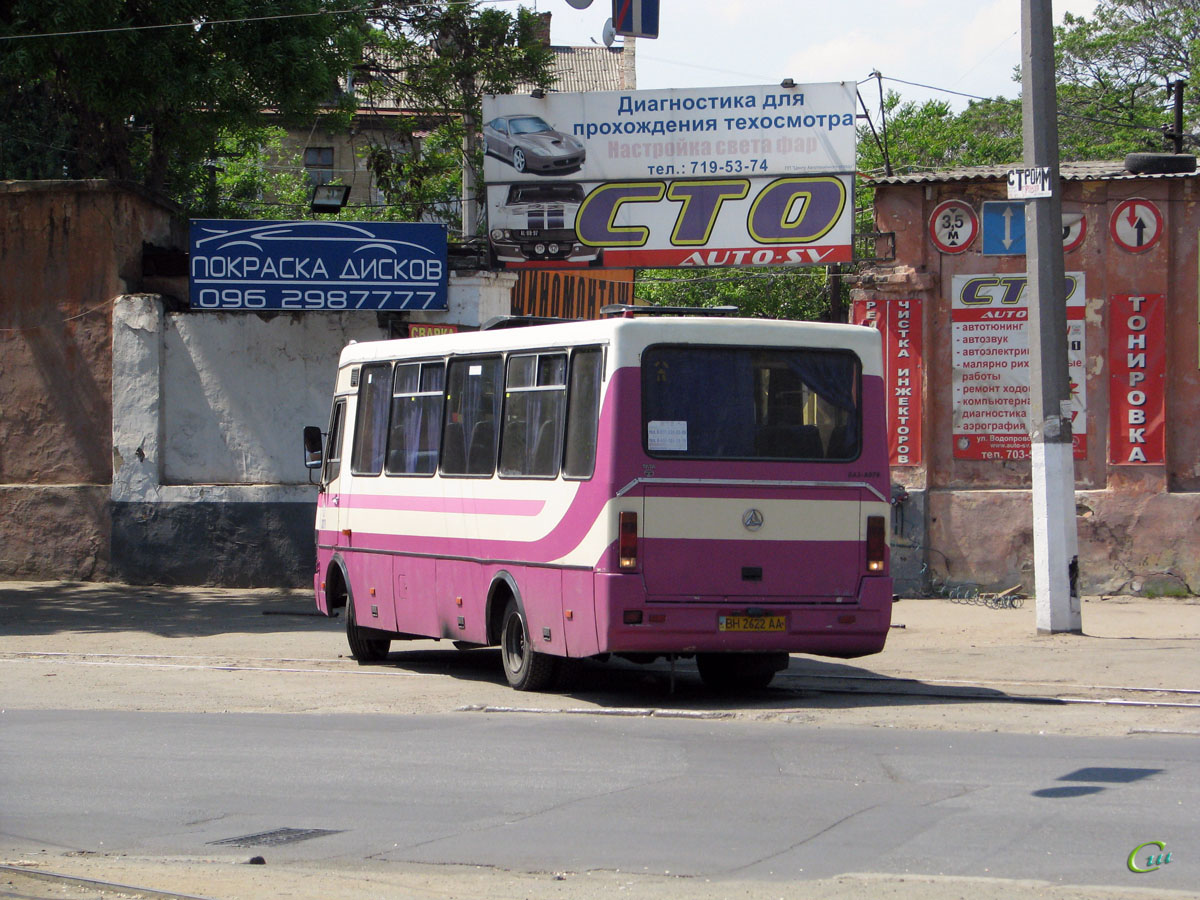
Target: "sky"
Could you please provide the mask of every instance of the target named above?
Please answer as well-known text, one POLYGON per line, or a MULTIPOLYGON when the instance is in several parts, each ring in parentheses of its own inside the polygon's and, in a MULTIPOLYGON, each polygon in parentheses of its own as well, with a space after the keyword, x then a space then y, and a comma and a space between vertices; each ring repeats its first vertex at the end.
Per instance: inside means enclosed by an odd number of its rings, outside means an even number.
MULTIPOLYGON (((912 82, 969 95, 1017 97, 1020 88, 1011 75, 1020 58, 1020 0, 745 0, 660 0, 660 37, 636 40, 638 87, 643 90, 772 84, 790 76, 798 83, 867 80, 874 70, 882 74, 884 90, 895 90, 906 100, 944 99, 956 110, 965 107, 969 98, 901 83, 912 82)), ((612 0, 594 0, 586 9, 575 9, 565 0, 520 0, 521 4, 552 14, 552 43, 570 45, 601 43, 604 23, 611 16, 612 0)), ((1065 13, 1091 16, 1098 0, 1052 0, 1054 24, 1060 24, 1065 13)), ((878 85, 873 79, 859 87, 868 105, 878 106, 878 85)))

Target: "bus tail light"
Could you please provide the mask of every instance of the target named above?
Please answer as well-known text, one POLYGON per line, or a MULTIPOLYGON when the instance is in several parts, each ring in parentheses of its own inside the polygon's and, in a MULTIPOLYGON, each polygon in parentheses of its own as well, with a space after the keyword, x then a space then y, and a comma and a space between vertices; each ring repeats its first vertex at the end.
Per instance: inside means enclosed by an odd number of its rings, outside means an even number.
POLYGON ((619 535, 618 540, 619 562, 619 569, 634 569, 637 565, 638 535, 637 512, 619 512, 619 535))
POLYGON ((867 571, 872 572, 883 572, 885 563, 886 535, 885 519, 881 516, 869 516, 867 520, 867 536, 866 540, 867 562, 867 571))

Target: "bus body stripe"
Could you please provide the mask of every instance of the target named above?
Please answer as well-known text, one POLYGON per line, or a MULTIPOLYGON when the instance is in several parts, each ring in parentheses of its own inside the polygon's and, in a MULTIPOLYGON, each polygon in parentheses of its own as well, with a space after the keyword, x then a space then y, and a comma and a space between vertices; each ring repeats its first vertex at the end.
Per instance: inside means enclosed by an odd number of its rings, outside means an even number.
POLYGON ((345 508, 402 512, 426 512, 465 515, 485 515, 531 517, 539 515, 546 506, 545 501, 501 498, 464 498, 398 495, 394 494, 350 494, 342 505, 345 508))

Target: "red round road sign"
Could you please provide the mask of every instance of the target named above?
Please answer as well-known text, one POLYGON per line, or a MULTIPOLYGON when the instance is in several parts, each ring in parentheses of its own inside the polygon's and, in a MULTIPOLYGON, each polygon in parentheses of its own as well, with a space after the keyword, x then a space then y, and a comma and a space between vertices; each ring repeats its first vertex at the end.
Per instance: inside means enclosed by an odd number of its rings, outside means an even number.
POLYGON ((1068 252, 1074 250, 1081 246, 1086 236, 1087 230, 1087 220, 1085 214, 1078 212, 1064 212, 1062 216, 1063 229, 1063 251, 1068 252))
POLYGON ((943 253, 956 254, 966 251, 979 232, 979 219, 973 207, 965 201, 957 200, 949 200, 941 203, 934 209, 929 222, 929 235, 934 245, 943 253))
POLYGON ((1151 201, 1141 198, 1131 198, 1118 203, 1110 218, 1110 234, 1116 244, 1124 250, 1135 253, 1145 252, 1150 249, 1161 239, 1164 229, 1163 217, 1157 206, 1151 201))

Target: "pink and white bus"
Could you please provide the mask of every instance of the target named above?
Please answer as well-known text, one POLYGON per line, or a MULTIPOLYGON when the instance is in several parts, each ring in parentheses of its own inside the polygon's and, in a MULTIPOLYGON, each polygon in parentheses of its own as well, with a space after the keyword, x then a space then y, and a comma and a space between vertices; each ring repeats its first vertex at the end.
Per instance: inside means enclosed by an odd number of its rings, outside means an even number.
POLYGON ((316 523, 316 604, 327 616, 344 607, 350 652, 360 661, 380 661, 397 639, 446 638, 460 647, 499 645, 506 679, 517 690, 548 689, 567 660, 613 654, 638 661, 694 656, 703 682, 716 687, 765 687, 794 652, 851 658, 881 651, 888 633, 892 600, 888 544, 889 486, 879 331, 857 326, 691 316, 635 316, 626 309, 605 320, 489 328, 473 333, 351 344, 340 355, 329 430, 305 429, 306 463, 321 470, 316 523))

